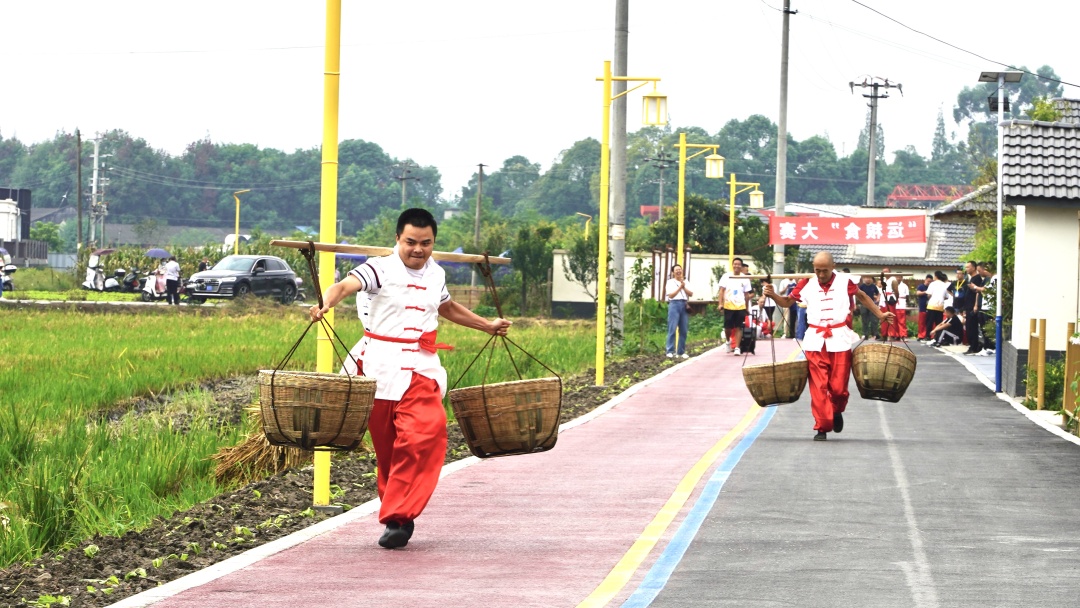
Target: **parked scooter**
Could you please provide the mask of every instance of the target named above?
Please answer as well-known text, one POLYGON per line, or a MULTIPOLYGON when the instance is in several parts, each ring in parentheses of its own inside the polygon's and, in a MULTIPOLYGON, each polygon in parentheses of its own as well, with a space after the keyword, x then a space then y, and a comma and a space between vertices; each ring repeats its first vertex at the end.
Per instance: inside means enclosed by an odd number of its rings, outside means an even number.
POLYGON ((121 291, 132 293, 142 290, 144 281, 140 279, 138 269, 132 268, 130 272, 126 273, 121 280, 121 291))
POLYGON ((163 269, 159 268, 147 273, 141 295, 142 301, 147 302, 163 300, 167 297, 166 282, 163 269))
POLYGON ((2 291, 14 291, 15 287, 13 281, 12 276, 17 270, 17 266, 8 262, 4 262, 0 267, 0 282, 2 282, 3 287, 2 291))
POLYGON ((82 282, 82 289, 90 289, 91 292, 120 292, 120 280, 124 278, 125 270, 119 267, 107 280, 105 277, 105 270, 102 266, 86 266, 86 280, 82 282))

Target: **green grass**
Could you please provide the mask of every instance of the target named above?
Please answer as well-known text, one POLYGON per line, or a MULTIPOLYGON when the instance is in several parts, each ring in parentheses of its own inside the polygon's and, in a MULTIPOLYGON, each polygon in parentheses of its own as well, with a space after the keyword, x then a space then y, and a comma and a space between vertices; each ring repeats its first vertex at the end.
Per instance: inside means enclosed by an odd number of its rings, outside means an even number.
MULTIPOLYGON (((195 389, 162 410, 138 415, 103 415, 131 398, 195 388, 199 383, 275 367, 307 326, 305 307, 282 307, 263 300, 248 299, 220 307, 177 310, 166 306, 141 309, 140 314, 80 312, 72 309, 48 310, 4 309, 0 341, 0 555, 0 567, 71 545, 97 533, 118 534, 212 497, 226 490, 214 484, 209 457, 222 447, 238 443, 248 429, 220 425, 210 413, 210 396, 195 389)), ((521 319, 511 331, 512 339, 564 376, 579 372, 593 365, 594 326, 583 322, 537 322, 521 319)), ((487 339, 487 335, 444 322, 438 340, 455 345, 456 351, 440 354, 453 384, 487 339)), ((481 383, 486 369, 488 383, 517 379, 504 348, 493 353, 489 368, 483 356, 463 380, 461 387, 481 383)), ((337 310, 337 331, 350 348, 363 331, 352 310, 342 307, 337 310)), ((309 332, 287 368, 297 370, 315 370, 315 332, 309 332)), ((524 377, 546 376, 545 370, 515 350, 514 356, 524 377)))

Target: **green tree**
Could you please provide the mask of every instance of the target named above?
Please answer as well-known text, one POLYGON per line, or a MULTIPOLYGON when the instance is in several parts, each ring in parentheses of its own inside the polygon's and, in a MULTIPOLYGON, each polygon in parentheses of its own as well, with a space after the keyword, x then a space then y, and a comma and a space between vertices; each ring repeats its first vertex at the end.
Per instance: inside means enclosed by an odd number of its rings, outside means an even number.
POLYGON ((60 226, 51 222, 43 222, 39 221, 31 225, 30 232, 30 239, 47 242, 49 250, 57 253, 63 249, 63 241, 60 235, 60 226))
POLYGON ((528 313, 528 293, 529 289, 544 291, 543 287, 546 283, 547 274, 552 265, 553 260, 552 255, 553 250, 550 241, 555 229, 554 225, 545 223, 538 226, 524 226, 518 230, 517 238, 511 249, 514 270, 520 274, 521 284, 521 299, 519 312, 523 317, 528 313))
POLYGON ((597 230, 592 226, 587 235, 572 236, 563 259, 563 271, 566 279, 581 285, 586 293, 595 302, 598 296, 597 287, 599 248, 599 242, 597 230))

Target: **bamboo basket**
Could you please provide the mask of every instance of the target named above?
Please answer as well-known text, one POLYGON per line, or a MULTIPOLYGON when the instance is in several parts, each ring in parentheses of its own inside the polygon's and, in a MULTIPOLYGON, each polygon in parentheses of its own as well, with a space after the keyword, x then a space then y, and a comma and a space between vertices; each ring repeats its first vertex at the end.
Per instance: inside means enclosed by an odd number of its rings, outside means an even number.
POLYGON ((454 413, 466 441, 472 453, 481 458, 541 452, 551 449, 557 441, 561 404, 562 388, 560 379, 556 377, 489 384, 451 390, 449 394, 454 413))
POLYGON ((376 380, 370 377, 328 373, 276 370, 260 370, 258 378, 260 393, 260 411, 264 433, 271 444, 295 447, 305 450, 321 449, 351 450, 359 446, 366 431, 376 388, 376 380))
POLYGON ((794 402, 799 399, 806 385, 808 377, 808 364, 806 360, 799 360, 787 362, 752 365, 742 368, 744 380, 748 389, 759 406, 765 407, 794 402))
POLYGON ((916 357, 909 349, 887 344, 876 344, 864 343, 853 351, 852 373, 860 394, 865 399, 896 403, 902 398, 915 374, 916 366, 916 357))

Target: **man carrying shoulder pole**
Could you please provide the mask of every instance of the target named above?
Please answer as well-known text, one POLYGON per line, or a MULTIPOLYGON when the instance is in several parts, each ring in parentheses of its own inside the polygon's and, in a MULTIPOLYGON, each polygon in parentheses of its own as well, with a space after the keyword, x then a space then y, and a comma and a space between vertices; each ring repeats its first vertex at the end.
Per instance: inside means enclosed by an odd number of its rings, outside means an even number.
POLYGON ((782 307, 787 308, 798 302, 806 303, 808 329, 802 344, 808 363, 812 413, 815 420, 815 441, 826 441, 828 432, 842 432, 844 425, 843 415, 849 398, 848 384, 852 362, 852 348, 859 338, 848 324, 851 311, 850 300, 853 295, 860 304, 871 311, 877 319, 892 324, 897 317, 891 312, 884 312, 863 291, 858 289, 851 275, 836 272, 832 254, 820 251, 813 259, 814 277, 800 280, 789 296, 778 295, 770 284, 764 284, 763 293, 782 307))

